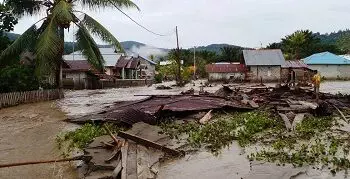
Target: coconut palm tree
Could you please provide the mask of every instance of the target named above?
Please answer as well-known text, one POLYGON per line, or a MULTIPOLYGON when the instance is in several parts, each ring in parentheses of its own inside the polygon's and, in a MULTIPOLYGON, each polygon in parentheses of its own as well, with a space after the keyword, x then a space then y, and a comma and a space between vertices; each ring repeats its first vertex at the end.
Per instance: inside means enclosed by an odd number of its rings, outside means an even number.
POLYGON ((8 60, 14 59, 19 54, 25 51, 33 52, 35 56, 35 63, 37 75, 41 76, 55 73, 57 85, 60 85, 60 79, 59 71, 62 64, 62 57, 64 49, 64 29, 68 29, 74 24, 79 28, 75 34, 76 41, 79 48, 90 64, 96 69, 102 71, 104 66, 104 60, 99 49, 97 44, 92 37, 93 34, 98 37, 103 41, 113 45, 117 50, 124 51, 116 38, 105 28, 97 21, 85 13, 76 9, 76 7, 86 7, 94 10, 100 8, 112 7, 115 8, 129 8, 133 7, 138 8, 132 1, 128 0, 5 0, 6 4, 12 7, 12 12, 20 17, 24 15, 32 15, 44 12, 46 11, 46 16, 33 25, 27 30, 11 45, 3 51, 0 57, 0 64, 4 64, 8 60), (42 22, 39 28, 36 25, 42 22))

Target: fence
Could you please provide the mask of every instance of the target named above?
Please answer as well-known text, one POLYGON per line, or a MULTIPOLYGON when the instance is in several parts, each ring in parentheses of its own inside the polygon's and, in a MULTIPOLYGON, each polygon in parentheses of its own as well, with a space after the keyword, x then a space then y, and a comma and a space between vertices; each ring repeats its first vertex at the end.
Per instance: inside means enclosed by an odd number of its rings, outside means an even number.
POLYGON ((36 102, 53 100, 61 98, 63 98, 63 91, 58 89, 52 89, 50 90, 44 90, 30 91, 20 92, 4 93, 0 93, 0 109, 6 107, 14 106, 19 104, 32 103, 36 102))

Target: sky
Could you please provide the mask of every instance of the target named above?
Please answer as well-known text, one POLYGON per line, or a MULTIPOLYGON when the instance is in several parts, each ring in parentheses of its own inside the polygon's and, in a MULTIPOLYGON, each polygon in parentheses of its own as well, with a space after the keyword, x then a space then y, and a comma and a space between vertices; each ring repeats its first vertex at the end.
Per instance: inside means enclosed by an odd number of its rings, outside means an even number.
MULTIPOLYGON (((155 32, 168 35, 164 37, 154 35, 141 28, 131 21, 125 16, 115 9, 102 9, 93 11, 76 6, 76 10, 81 10, 92 16, 108 29, 118 40, 123 41, 132 40, 144 43, 152 46, 166 48, 176 48, 175 26, 178 26, 180 47, 185 48, 190 48, 194 46, 202 46, 217 43, 224 43, 254 48, 268 45, 270 43, 278 41, 284 36, 292 33, 297 30, 304 29, 309 29, 315 32, 328 33, 349 28, 350 24, 350 0, 134 0, 141 10, 129 9, 124 9, 125 12, 143 25, 155 32)), ((40 18, 40 16, 23 17, 15 27, 15 33, 22 33, 40 18)), ((73 28, 66 34, 66 41, 73 41, 73 28)))

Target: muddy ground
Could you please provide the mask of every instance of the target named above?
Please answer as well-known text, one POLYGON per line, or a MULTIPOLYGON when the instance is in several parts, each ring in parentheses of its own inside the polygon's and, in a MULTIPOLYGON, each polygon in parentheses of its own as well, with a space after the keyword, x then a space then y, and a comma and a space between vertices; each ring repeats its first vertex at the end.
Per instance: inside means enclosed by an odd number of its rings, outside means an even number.
MULTIPOLYGON (((62 131, 66 126, 68 124, 61 121, 65 119, 65 114, 58 109, 55 102, 42 102, 44 103, 26 104, 0 110, 0 164, 6 163, 42 160, 61 158, 60 153, 56 147, 55 142, 56 135, 62 131)), ((0 169, 0 179, 18 179, 22 178, 31 179, 47 178, 60 179, 62 178, 67 179, 77 178, 75 168, 70 165, 70 163, 56 163, 51 164, 45 164, 22 166, 0 169)))
MULTIPOLYGON (((60 157, 60 153, 55 145, 55 138, 61 131, 72 126, 61 121, 67 118, 65 112, 68 116, 79 115, 84 115, 90 113, 94 113, 105 108, 118 101, 125 101, 141 99, 146 97, 134 96, 136 94, 177 94, 182 91, 192 88, 199 91, 199 80, 195 86, 190 84, 183 88, 176 88, 169 90, 159 91, 152 87, 141 87, 118 89, 69 91, 65 93, 66 98, 57 102, 48 102, 22 105, 0 110, 0 163, 17 162, 35 160, 51 159, 56 157, 60 157)), ((228 149, 224 149, 222 155, 217 158, 210 154, 204 152, 185 157, 177 161, 172 161, 164 164, 159 178, 210 178, 219 176, 223 178, 271 178, 291 176, 295 178, 330 178, 328 172, 323 172, 310 170, 300 173, 300 170, 295 170, 287 166, 276 168, 275 165, 265 164, 251 164, 236 144, 234 144, 228 149), (251 166, 254 172, 247 172, 251 166)), ((16 167, 4 169, 0 169, 0 178, 78 178, 74 167, 69 163, 63 164, 47 164, 16 167)), ((321 91, 335 93, 339 92, 346 93, 350 93, 350 82, 327 82, 322 84, 321 91)), ((221 85, 205 88, 206 91, 213 92, 220 88, 221 85)), ((344 174, 338 177, 343 178, 344 174)))

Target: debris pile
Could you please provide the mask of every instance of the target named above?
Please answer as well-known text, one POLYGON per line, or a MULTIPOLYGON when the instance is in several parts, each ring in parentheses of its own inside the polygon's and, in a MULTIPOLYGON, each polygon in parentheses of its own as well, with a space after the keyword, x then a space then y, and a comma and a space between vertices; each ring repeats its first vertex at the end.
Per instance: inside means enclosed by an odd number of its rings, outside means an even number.
MULTIPOLYGON (((114 178, 118 177, 125 178, 156 178, 159 170, 159 163, 167 156, 180 156, 184 153, 180 150, 185 147, 186 142, 180 142, 171 138, 160 129, 157 125, 166 122, 169 118, 179 122, 180 125, 188 122, 188 120, 195 119, 196 126, 189 126, 189 129, 202 125, 211 124, 216 111, 233 111, 237 112, 257 110, 262 111, 267 111, 278 116, 283 124, 279 125, 279 122, 272 122, 267 118, 260 124, 252 117, 253 122, 238 120, 234 122, 228 122, 218 126, 223 126, 232 125, 235 129, 244 124, 251 125, 249 134, 243 132, 236 134, 229 132, 230 136, 224 136, 231 140, 238 137, 243 147, 248 144, 254 134, 261 132, 262 128, 271 128, 278 132, 284 124, 286 131, 295 131, 304 119, 310 118, 314 116, 330 116, 336 111, 343 115, 341 110, 348 109, 350 102, 348 96, 343 96, 320 93, 320 103, 315 103, 313 92, 307 89, 296 88, 292 90, 285 86, 274 88, 261 85, 247 87, 237 86, 232 88, 228 86, 224 86, 215 93, 210 93, 202 91, 196 95, 193 89, 182 93, 179 95, 145 95, 145 99, 136 101, 118 103, 104 111, 97 114, 89 115, 73 119, 69 119, 70 122, 82 124, 91 122, 98 123, 112 123, 130 128, 127 132, 118 132, 118 136, 115 140, 112 134, 98 138, 84 149, 85 156, 92 159, 86 163, 85 178, 100 178, 107 177, 114 178)), ((218 143, 228 145, 227 141, 218 143)), ((217 130, 215 126, 210 130, 217 130)))

